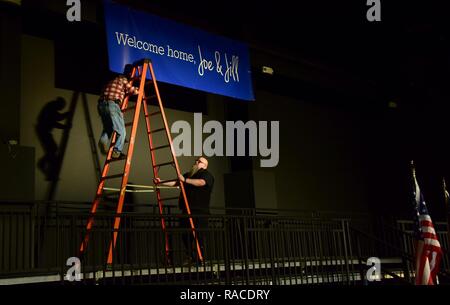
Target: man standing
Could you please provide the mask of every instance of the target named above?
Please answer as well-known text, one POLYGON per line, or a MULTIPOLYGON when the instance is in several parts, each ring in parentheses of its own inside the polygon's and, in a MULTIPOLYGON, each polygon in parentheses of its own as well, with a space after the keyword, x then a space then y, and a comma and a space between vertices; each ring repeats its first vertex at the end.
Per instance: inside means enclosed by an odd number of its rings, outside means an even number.
MULTIPOLYGON (((184 183, 186 195, 189 205, 190 210, 192 215, 209 215, 209 210, 210 198, 214 182, 214 176, 207 170, 208 166, 208 162, 206 158, 200 156, 195 162, 190 171, 184 174, 179 176, 179 180, 184 183)), ((190 264, 195 261, 197 256, 196 243, 192 233, 189 217, 184 217, 180 219, 180 227, 185 229, 182 234, 182 239, 185 249, 186 258, 183 264, 190 264)), ((203 238, 202 233, 208 226, 208 218, 200 217, 192 217, 196 231, 199 244, 204 256, 203 238)), ((184 215, 188 215, 185 203, 181 193, 179 199, 179 207, 184 215)), ((178 184, 178 182, 168 182, 162 184, 166 186, 174 186, 178 184)), ((160 184, 160 179, 158 178, 154 180, 155 184, 160 184)))
POLYGON ((137 94, 138 92, 138 88, 132 86, 125 75, 122 74, 116 77, 105 86, 101 97, 98 102, 98 111, 101 117, 103 125, 103 130, 99 142, 100 149, 105 155, 108 150, 108 145, 113 131, 117 132, 116 140, 112 155, 113 158, 122 158, 126 156, 122 152, 125 141, 126 132, 125 125, 121 108, 122 103, 126 95, 137 94))

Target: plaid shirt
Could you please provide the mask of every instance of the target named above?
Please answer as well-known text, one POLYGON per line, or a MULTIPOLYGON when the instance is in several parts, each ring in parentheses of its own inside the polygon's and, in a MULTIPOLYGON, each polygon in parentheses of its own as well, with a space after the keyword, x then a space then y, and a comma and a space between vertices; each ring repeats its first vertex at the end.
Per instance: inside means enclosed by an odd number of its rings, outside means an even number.
POLYGON ((136 94, 138 90, 136 87, 132 87, 130 83, 125 76, 119 76, 109 82, 105 87, 103 91, 103 96, 102 96, 104 100, 113 101, 118 101, 121 103, 127 94, 136 94))

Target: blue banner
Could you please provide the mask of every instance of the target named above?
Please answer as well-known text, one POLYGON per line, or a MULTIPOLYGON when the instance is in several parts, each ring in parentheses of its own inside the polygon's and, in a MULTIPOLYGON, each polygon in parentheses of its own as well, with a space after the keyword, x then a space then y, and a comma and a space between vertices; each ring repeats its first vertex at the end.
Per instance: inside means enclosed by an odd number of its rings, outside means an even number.
POLYGON ((144 58, 150 58, 153 64, 156 79, 163 82, 245 100, 254 100, 251 76, 248 47, 244 44, 227 38, 211 34, 201 30, 183 25, 167 19, 134 10, 110 1, 104 1, 105 16, 109 61, 109 68, 115 72, 122 73, 125 65, 144 58))

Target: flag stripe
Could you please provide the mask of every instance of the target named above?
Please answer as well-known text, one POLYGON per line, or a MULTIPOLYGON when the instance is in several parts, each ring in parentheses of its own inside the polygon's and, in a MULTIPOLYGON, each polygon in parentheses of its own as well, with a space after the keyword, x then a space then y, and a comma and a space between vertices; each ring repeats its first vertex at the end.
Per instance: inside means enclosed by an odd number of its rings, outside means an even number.
POLYGON ((424 236, 430 237, 431 238, 436 236, 436 233, 434 228, 432 227, 423 226, 421 227, 422 231, 423 233, 424 231, 424 236))
POLYGON ((416 275, 415 279, 416 285, 434 285, 436 282, 436 276, 438 272, 442 255, 442 250, 433 224, 424 200, 423 195, 420 190, 416 177, 414 176, 415 191, 414 191, 416 215, 417 215, 416 224, 416 236, 417 240, 416 245, 416 275))

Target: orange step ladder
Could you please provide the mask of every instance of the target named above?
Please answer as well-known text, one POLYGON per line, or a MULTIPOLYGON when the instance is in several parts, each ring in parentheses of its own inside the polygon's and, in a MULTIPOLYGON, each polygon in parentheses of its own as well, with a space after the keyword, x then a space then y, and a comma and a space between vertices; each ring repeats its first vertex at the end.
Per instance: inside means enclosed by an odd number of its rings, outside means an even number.
MULTIPOLYGON (((113 252, 115 248, 120 225, 124 202, 132 160, 137 129, 141 107, 143 107, 149 144, 153 172, 154 178, 159 178, 159 169, 163 166, 173 166, 176 173, 176 178, 161 181, 160 183, 170 182, 174 181, 178 182, 189 219, 192 234, 196 244, 196 249, 199 261, 203 262, 203 255, 197 237, 196 231, 186 195, 184 184, 179 180, 180 170, 173 146, 173 142, 156 80, 152 63, 149 59, 144 59, 134 64, 129 80, 131 80, 133 86, 137 80, 139 84, 138 96, 134 106, 128 107, 130 101, 128 95, 124 100, 121 107, 123 113, 134 109, 134 114, 132 122, 124 124, 127 126, 132 126, 126 156, 126 160, 122 174, 108 176, 111 164, 124 159, 112 159, 113 148, 116 140, 116 132, 113 133, 110 145, 102 172, 100 181, 91 207, 90 214, 86 226, 86 231, 85 236, 81 243, 79 250, 80 258, 86 251, 89 240, 89 235, 93 227, 95 215, 102 198, 105 187, 105 182, 110 179, 121 178, 118 201, 114 221, 112 241, 110 241, 107 259, 107 264, 112 264, 113 260, 113 252), (171 161, 158 164, 156 160, 155 151, 161 149, 170 149, 171 161), (166 135, 167 145, 154 146, 153 135, 162 131, 166 135), (157 116, 161 116, 164 127, 152 130, 150 122, 151 117, 157 116), (160 110, 150 113, 148 109, 147 101, 156 97, 160 110), (154 91, 154 95, 150 96, 146 95, 145 88, 147 84, 153 85, 154 91), (150 78, 149 82, 146 78, 150 78)), ((162 198, 160 188, 156 185, 155 189, 161 221, 161 225, 165 238, 165 256, 167 261, 170 265, 170 248, 166 224, 163 214, 164 201, 170 200, 178 198, 162 198)))

